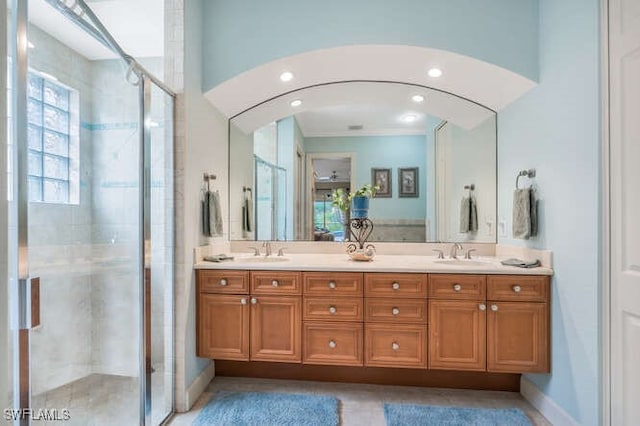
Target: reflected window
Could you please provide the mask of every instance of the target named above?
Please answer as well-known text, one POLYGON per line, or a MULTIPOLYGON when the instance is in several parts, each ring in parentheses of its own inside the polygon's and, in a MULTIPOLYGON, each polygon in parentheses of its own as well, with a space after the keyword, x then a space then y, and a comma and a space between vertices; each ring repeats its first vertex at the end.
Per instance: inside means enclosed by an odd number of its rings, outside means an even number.
POLYGON ((29 201, 34 202, 61 203, 71 203, 71 166, 75 163, 77 168, 77 158, 73 158, 72 141, 73 128, 74 108, 77 112, 77 97, 72 89, 66 87, 51 79, 31 71, 28 76, 27 94, 28 144, 28 167, 29 201))

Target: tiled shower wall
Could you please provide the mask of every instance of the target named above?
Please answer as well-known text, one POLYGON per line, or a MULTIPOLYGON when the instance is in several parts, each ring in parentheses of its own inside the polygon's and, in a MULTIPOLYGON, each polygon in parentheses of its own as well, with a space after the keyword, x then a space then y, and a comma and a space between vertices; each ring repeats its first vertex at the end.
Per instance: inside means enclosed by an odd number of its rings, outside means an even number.
MULTIPOLYGON (((139 318, 138 260, 138 192, 139 102, 138 89, 124 80, 126 69, 120 60, 89 61, 31 25, 28 36, 36 47, 30 51, 30 67, 55 76, 64 84, 79 92, 80 140, 79 170, 80 182, 79 205, 31 203, 29 212, 30 256, 32 275, 41 277, 42 325, 34 330, 32 341, 32 378, 35 395, 93 373, 138 376, 139 318)), ((144 60, 144 66, 160 78, 163 73, 161 59, 144 60)), ((163 355, 162 342, 157 341, 154 353, 163 355)), ((153 309, 154 314, 162 315, 162 309, 153 309)), ((163 323, 162 318, 153 318, 152 322, 163 323)))

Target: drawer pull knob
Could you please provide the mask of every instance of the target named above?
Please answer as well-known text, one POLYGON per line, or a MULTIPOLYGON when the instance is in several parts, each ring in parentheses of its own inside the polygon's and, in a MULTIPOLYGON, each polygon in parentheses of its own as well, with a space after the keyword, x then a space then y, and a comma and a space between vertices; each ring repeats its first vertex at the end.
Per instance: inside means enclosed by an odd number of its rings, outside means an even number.
POLYGON ((498 311, 498 306, 494 304, 495 305, 491 305, 491 310, 495 312, 498 311))
POLYGON ((255 304, 253 305, 257 304, 257 299, 255 298, 251 298, 251 304, 255 304))
POLYGON ((462 288, 460 284, 454 284, 453 289, 453 290, 457 292, 461 291, 462 288))
POLYGON ((520 293, 521 291, 521 287, 518 285, 514 285, 512 288, 512 290, 516 293, 520 293))
POLYGON ((243 305, 246 305, 247 303, 247 299, 245 298, 241 298, 240 302, 242 306, 243 305))
POLYGON ((331 314, 335 314, 337 312, 337 308, 334 306, 330 306, 329 309, 329 313, 331 314))
POLYGON ((219 283, 222 286, 227 286, 228 284, 228 283, 227 279, 221 279, 219 283))
POLYGON ((398 343, 397 342, 393 342, 392 345, 392 350, 394 351, 398 351, 400 347, 398 343))
POLYGON ((392 289, 395 290, 399 290, 400 286, 399 283, 395 282, 392 285, 392 289))
POLYGON ((395 308, 392 308, 392 315, 396 316, 399 315, 400 311, 397 307, 393 307, 395 308))
POLYGON ((336 287, 336 283, 334 281, 330 281, 328 285, 330 289, 335 289, 336 287))
POLYGON ((328 345, 329 345, 330 349, 331 347, 332 349, 337 347, 337 344, 335 340, 330 340, 328 345))
POLYGON ((271 284, 272 284, 273 287, 277 287, 279 286, 279 282, 277 280, 273 280, 271 284))
POLYGON ((486 309, 486 305, 484 304, 479 304, 479 307, 480 311, 485 311, 486 309))

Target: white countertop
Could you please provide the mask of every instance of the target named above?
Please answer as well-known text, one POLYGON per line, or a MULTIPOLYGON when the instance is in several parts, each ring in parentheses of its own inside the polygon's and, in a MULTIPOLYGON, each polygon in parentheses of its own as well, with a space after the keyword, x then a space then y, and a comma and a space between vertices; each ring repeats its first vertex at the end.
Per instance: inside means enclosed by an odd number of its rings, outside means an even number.
MULTIPOLYGON (((438 260, 435 256, 413 255, 378 255, 370 262, 352 261, 347 254, 288 254, 281 258, 287 260, 262 261, 263 257, 259 258, 245 253, 230 253, 235 259, 216 263, 199 260, 194 265, 195 269, 287 270, 306 271, 374 272, 444 273, 479 274, 508 274, 531 275, 553 275, 553 270, 547 267, 523 268, 502 265, 500 262, 504 257, 479 256, 469 261, 461 259, 456 264, 446 263, 450 259, 438 260)), ((278 259, 277 255, 270 258, 278 259)))

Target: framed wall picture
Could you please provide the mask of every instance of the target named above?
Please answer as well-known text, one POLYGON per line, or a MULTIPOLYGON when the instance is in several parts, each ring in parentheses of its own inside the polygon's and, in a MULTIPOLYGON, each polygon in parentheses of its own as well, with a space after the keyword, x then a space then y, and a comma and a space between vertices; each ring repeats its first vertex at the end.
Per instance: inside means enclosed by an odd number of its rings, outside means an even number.
POLYGON ((371 168, 372 178, 372 185, 379 186, 379 190, 376 193, 375 198, 388 198, 392 196, 391 169, 387 168, 371 168))
POLYGON ((399 168, 398 171, 399 197, 419 197, 418 176, 418 167, 412 167, 410 168, 399 168))

